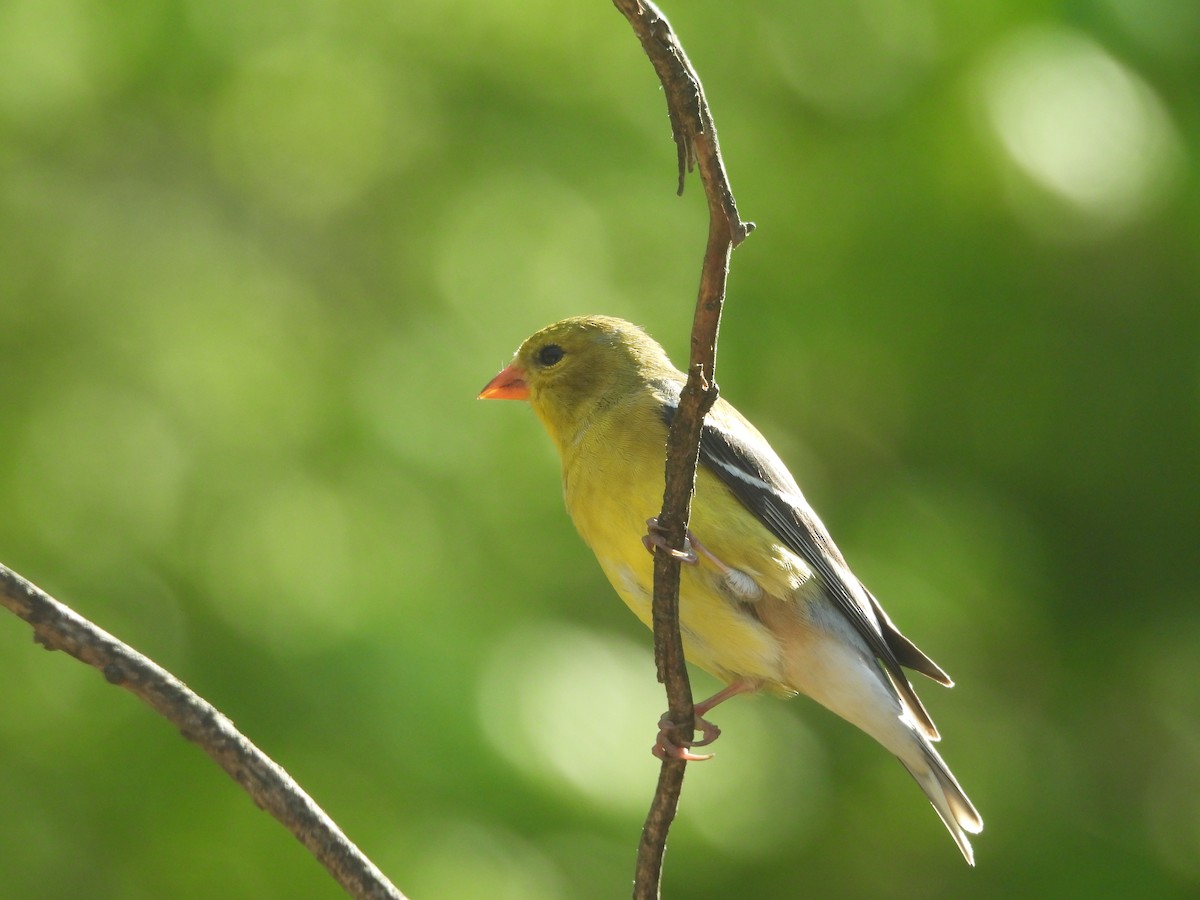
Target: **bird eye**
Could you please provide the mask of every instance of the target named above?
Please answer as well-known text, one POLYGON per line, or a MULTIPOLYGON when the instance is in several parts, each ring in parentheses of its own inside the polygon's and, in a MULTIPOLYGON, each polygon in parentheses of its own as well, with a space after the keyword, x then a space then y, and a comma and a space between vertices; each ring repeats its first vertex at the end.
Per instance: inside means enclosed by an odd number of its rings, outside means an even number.
POLYGON ((542 366, 549 367, 553 366, 559 362, 564 357, 565 353, 561 347, 555 344, 550 344, 541 348, 537 354, 537 360, 542 366))

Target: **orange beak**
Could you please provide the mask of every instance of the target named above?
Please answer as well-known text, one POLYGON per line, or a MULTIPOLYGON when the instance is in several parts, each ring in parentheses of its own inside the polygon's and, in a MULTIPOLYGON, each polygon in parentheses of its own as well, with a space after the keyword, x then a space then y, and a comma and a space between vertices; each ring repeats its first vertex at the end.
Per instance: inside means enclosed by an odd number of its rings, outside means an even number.
POLYGON ((497 399, 526 400, 529 396, 528 386, 525 380, 525 372, 514 363, 501 370, 483 389, 478 395, 478 399, 497 399))

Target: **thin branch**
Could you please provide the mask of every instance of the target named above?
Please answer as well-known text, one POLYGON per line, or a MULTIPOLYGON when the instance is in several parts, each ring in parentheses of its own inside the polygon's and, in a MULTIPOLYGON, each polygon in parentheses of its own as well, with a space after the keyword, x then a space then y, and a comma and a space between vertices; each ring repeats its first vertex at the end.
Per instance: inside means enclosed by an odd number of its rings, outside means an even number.
POLYGON ((167 671, 56 600, 8 568, 0 564, 0 603, 32 626, 35 641, 49 650, 60 650, 101 671, 106 680, 129 690, 178 728, 183 737, 196 743, 249 794, 256 804, 279 820, 324 866, 350 896, 364 900, 405 900, 403 896, 283 769, 237 731, 229 719, 167 671))
MULTIPOLYGON (((664 87, 678 160, 678 192, 682 194, 686 173, 697 166, 709 206, 710 222, 691 337, 688 377, 668 435, 664 500, 658 523, 671 546, 682 550, 689 518, 703 417, 716 401, 715 362, 718 331, 724 299, 730 254, 753 230, 753 224, 741 221, 720 154, 715 127, 698 76, 664 15, 648 0, 612 0, 632 26, 664 87)), ((659 678, 666 686, 672 732, 669 737, 680 747, 693 737, 694 705, 684 659, 678 619, 680 563, 666 554, 656 554, 654 569, 653 624, 659 678)), ((662 765, 657 787, 639 844, 633 896, 638 900, 658 897, 667 836, 678 806, 686 762, 667 758, 662 765)))

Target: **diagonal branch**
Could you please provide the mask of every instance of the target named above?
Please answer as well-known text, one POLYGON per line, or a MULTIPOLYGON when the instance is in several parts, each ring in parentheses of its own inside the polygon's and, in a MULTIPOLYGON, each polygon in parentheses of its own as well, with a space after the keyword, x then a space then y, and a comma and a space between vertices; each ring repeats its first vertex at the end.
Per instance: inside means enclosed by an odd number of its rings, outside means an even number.
MULTIPOLYGON (((715 127, 698 76, 665 17, 649 0, 612 0, 622 14, 629 20, 663 85, 678 157, 678 192, 682 194, 686 173, 697 166, 709 206, 710 222, 691 337, 688 377, 668 434, 664 500, 658 523, 671 546, 682 550, 690 511, 703 417, 716 401, 715 362, 718 331, 725 293, 730 253, 753 231, 753 224, 740 219, 720 154, 715 127)), ((693 737, 694 706, 682 648, 678 619, 680 563, 666 554, 656 554, 654 569, 653 625, 659 680, 665 684, 673 729, 669 737, 679 747, 693 737)), ((642 833, 635 874, 634 897, 639 900, 658 897, 667 835, 677 809, 686 762, 668 758, 663 762, 655 795, 642 833)))
POLYGON ((32 626, 35 641, 49 650, 60 650, 99 670, 110 683, 126 688, 177 727, 184 737, 196 743, 249 794, 256 804, 279 820, 324 866, 349 895, 360 900, 405 900, 403 896, 283 769, 236 730, 231 721, 172 674, 57 601, 8 568, 0 564, 0 603, 32 626))

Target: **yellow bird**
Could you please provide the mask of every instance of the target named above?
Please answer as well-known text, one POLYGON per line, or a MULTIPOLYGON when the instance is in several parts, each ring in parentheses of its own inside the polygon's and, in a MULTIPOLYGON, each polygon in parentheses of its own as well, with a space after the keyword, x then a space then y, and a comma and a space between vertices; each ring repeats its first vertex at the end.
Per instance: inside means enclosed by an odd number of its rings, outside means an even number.
MULTIPOLYGON (((974 854, 966 833, 980 833, 983 821, 932 744, 940 735, 901 668, 906 666, 950 687, 951 678, 898 630, 869 590, 856 578, 791 475, 760 433, 730 404, 719 398, 705 420, 680 593, 680 623, 685 656, 728 686, 697 706, 697 726, 710 742, 719 731, 701 718, 716 704, 739 693, 764 690, 787 696, 803 693, 867 733, 897 757, 922 788, 971 866, 974 854)), ((644 623, 650 626, 653 560, 647 551, 663 544, 649 519, 661 508, 666 434, 685 380, 660 345, 639 328, 618 318, 592 316, 563 319, 524 340, 511 363, 487 384, 479 398, 528 400, 560 453, 566 510, 620 597, 644 623)), ((696 760, 686 749, 673 747, 661 738, 656 751, 696 760)))

